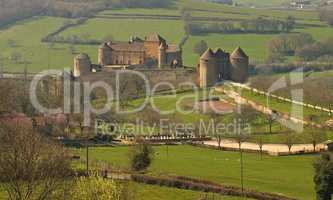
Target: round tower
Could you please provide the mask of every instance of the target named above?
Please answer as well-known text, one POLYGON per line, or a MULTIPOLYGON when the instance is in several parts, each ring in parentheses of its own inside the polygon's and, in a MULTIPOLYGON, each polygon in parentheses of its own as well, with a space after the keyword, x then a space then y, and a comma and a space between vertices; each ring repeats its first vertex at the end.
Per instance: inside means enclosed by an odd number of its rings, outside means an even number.
POLYGON ((239 47, 234 50, 234 52, 230 55, 231 69, 231 80, 236 81, 234 82, 244 83, 247 79, 249 75, 248 71, 249 69, 249 58, 245 53, 240 47, 239 47))
POLYGON ((91 62, 89 56, 86 54, 83 53, 78 55, 74 58, 74 63, 73 76, 76 78, 88 73, 91 71, 91 62))
POLYGON ((166 48, 164 44, 162 42, 161 45, 159 47, 159 51, 158 62, 158 66, 159 68, 163 68, 163 66, 165 66, 167 61, 166 60, 166 48))
POLYGON ((199 77, 199 86, 202 88, 213 86, 217 81, 217 63, 213 52, 210 48, 205 51, 200 58, 199 77))
POLYGON ((102 66, 109 65, 111 64, 111 51, 112 51, 110 47, 107 43, 103 43, 99 48, 98 53, 98 64, 102 66))

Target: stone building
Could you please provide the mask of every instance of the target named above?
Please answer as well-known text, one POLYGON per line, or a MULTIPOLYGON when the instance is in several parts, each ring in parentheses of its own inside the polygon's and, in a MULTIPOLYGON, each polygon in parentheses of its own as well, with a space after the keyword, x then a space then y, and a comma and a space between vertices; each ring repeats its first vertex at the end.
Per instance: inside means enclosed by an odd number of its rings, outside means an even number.
POLYGON ((89 73, 92 71, 92 64, 90 58, 87 54, 82 53, 78 55, 74 58, 73 75, 73 77, 77 77, 76 78, 89 73))
POLYGON ((204 52, 200 58, 200 61, 198 67, 198 83, 201 88, 213 86, 217 83, 223 80, 229 80, 242 83, 246 81, 248 77, 249 58, 242 49, 239 47, 234 50, 232 54, 226 52, 219 48, 215 51, 209 48, 206 52, 204 52))
POLYGON ((106 66, 115 65, 119 66, 142 65, 152 64, 158 65, 159 68, 170 67, 175 67, 182 66, 182 52, 178 45, 171 44, 167 44, 166 40, 159 35, 155 34, 147 37, 143 40, 137 37, 131 37, 128 42, 115 42, 111 41, 107 43, 102 44, 99 48, 98 53, 98 64, 102 66, 106 66))

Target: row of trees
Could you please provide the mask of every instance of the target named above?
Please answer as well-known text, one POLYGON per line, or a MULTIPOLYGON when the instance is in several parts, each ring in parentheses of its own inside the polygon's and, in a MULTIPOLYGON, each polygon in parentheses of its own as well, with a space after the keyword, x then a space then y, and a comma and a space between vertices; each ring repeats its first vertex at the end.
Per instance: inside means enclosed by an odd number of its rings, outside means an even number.
POLYGON ((331 8, 327 8, 329 9, 320 9, 319 12, 319 16, 320 20, 327 23, 331 26, 333 26, 333 9, 331 8))
POLYGON ((302 48, 297 51, 296 50, 296 55, 300 60, 305 61, 316 61, 314 60, 326 62, 329 61, 333 61, 333 37, 331 37, 322 40, 318 42, 315 42, 311 44, 306 45, 302 48))
POLYGON ((267 47, 268 51, 268 55, 267 62, 271 63, 275 63, 282 62, 285 56, 295 56, 301 61, 328 61, 333 59, 333 46, 332 48, 333 41, 332 37, 324 39, 320 41, 315 41, 311 34, 305 33, 298 33, 296 34, 282 34, 275 37, 268 43, 267 47))
POLYGON ((195 35, 209 33, 256 33, 260 34, 267 33, 278 33, 289 32, 294 29, 296 23, 293 17, 289 16, 286 20, 271 19, 259 17, 260 18, 238 21, 231 21, 211 23, 199 22, 195 22, 187 20, 185 22, 185 26, 188 30, 190 34, 195 35))
POLYGON ((93 16, 99 11, 110 8, 119 7, 145 7, 149 8, 158 7, 168 7, 173 5, 173 0, 147 0, 143 1, 139 0, 101 0, 97 1, 93 0, 75 0, 71 1, 57 0, 0 0, 0 26, 3 25, 15 22, 15 21, 36 15, 46 15, 68 17, 72 18, 93 16))
POLYGON ((46 5, 46 1, 42 0, 1 0, 0 3, 0 26, 15 22, 17 20, 32 16, 39 14, 46 5))

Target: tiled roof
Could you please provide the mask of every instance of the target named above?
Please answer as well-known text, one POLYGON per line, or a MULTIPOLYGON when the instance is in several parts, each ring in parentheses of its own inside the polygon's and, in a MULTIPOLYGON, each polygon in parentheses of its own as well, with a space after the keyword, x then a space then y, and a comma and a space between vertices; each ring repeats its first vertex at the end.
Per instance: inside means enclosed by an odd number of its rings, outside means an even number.
POLYGON ((239 47, 237 47, 231 55, 232 58, 248 58, 248 57, 243 50, 239 47))
POLYGON ((207 60, 214 57, 214 54, 211 48, 208 48, 202 55, 200 58, 201 59, 206 59, 207 60))
POLYGON ((118 51, 130 51, 143 52, 145 51, 144 46, 144 44, 140 42, 132 42, 134 43, 126 42, 117 42, 113 43, 109 44, 109 45, 113 50, 118 51))

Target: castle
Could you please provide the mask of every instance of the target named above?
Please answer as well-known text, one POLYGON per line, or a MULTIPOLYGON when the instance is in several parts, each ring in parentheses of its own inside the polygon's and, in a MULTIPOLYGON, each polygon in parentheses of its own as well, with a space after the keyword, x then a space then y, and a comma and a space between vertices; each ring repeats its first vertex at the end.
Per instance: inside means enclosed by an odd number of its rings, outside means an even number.
MULTIPOLYGON (((146 37, 144 41, 137 37, 131 37, 130 42, 110 42, 102 44, 98 50, 98 64, 92 64, 89 56, 83 53, 76 56, 74 60, 73 77, 76 78, 93 75, 91 72, 98 72, 102 71, 103 73, 126 68, 137 70, 153 71, 160 79, 164 79, 159 75, 167 72, 177 74, 180 70, 189 71, 194 75, 196 73, 197 81, 196 78, 190 79, 195 82, 202 88, 210 87, 224 80, 229 80, 242 83, 246 81, 249 75, 248 72, 249 58, 240 47, 236 48, 232 54, 228 53, 219 48, 214 51, 210 48, 205 51, 200 58, 198 67, 196 72, 192 69, 183 67, 182 56, 182 50, 176 45, 169 44, 159 35, 157 34, 146 37)), ((176 79, 182 80, 182 77, 175 75, 176 79)))
POLYGON ((209 48, 204 52, 200 58, 200 62, 198 66, 198 85, 202 88, 213 86, 217 83, 223 80, 229 80, 242 83, 246 81, 249 75, 248 72, 249 61, 249 57, 245 53, 240 47, 239 47, 234 50, 234 52, 230 54, 226 52, 219 48, 215 51, 209 48))
POLYGON ((143 40, 138 37, 131 37, 129 42, 110 42, 102 44, 99 48, 98 53, 98 64, 102 66, 119 65, 138 65, 157 64, 159 68, 168 67, 177 67, 182 66, 182 52, 178 45, 172 44, 167 44, 166 40, 159 35, 155 34, 147 37, 143 40))

